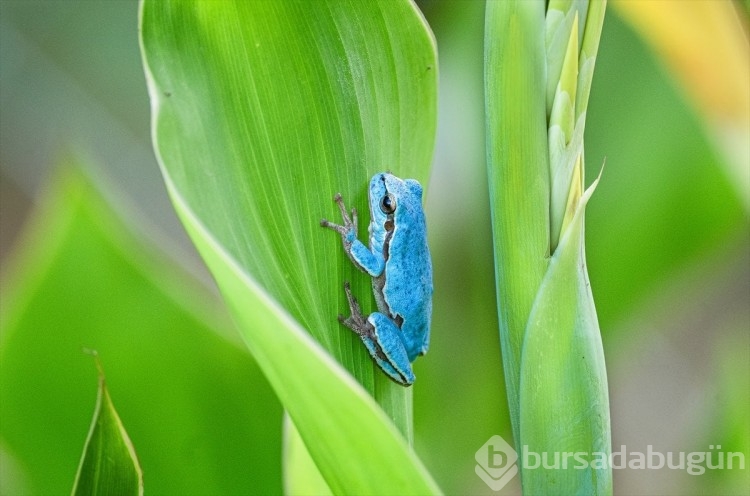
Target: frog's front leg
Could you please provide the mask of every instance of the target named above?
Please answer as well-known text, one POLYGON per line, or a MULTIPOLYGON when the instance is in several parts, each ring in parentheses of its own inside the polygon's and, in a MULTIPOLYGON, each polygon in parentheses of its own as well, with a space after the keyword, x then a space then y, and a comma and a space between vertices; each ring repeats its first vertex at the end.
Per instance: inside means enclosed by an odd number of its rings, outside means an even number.
POLYGON ((334 200, 337 204, 341 212, 343 220, 343 225, 335 224, 324 219, 320 222, 321 226, 329 228, 338 232, 341 236, 343 245, 346 253, 355 266, 373 277, 377 277, 383 272, 385 261, 382 254, 374 254, 361 242, 357 238, 357 210, 353 208, 350 216, 344 204, 340 194, 336 194, 334 200))
POLYGON ((351 293, 349 283, 345 283, 344 287, 351 313, 350 317, 346 318, 341 315, 337 316, 340 322, 359 335, 372 357, 378 365, 391 379, 400 384, 407 386, 413 384, 415 379, 401 335, 401 331, 393 321, 382 313, 376 312, 365 318, 357 301, 351 293))

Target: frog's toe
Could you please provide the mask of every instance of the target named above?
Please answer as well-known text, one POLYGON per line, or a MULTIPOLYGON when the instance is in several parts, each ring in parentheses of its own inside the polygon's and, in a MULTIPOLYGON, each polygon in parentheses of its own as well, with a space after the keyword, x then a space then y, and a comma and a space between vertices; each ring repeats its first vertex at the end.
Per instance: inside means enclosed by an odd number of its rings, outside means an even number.
POLYGON ((339 226, 336 224, 331 222, 326 219, 321 219, 320 224, 323 227, 325 227, 333 229, 337 231, 339 231, 339 226))

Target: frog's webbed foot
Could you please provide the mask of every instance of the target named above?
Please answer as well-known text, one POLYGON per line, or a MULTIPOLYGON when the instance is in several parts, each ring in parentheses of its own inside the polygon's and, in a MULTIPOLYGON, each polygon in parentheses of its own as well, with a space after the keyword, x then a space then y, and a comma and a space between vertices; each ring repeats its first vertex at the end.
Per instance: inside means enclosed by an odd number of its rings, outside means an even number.
POLYGON ((352 294, 348 281, 344 286, 351 313, 350 317, 345 318, 341 315, 337 316, 340 322, 360 336, 368 351, 377 364, 393 381, 405 386, 413 384, 415 377, 405 348, 401 339, 401 331, 392 320, 380 313, 376 312, 365 318, 356 299, 352 294))
POLYGON ((343 243, 350 245, 356 239, 357 227, 357 212, 355 208, 352 207, 351 214, 347 211, 340 193, 336 193, 334 200, 337 204, 341 213, 343 221, 343 225, 335 224, 323 218, 319 224, 323 227, 329 228, 338 232, 342 237, 343 243))
POLYGON ((368 322, 367 318, 363 315, 358 302, 351 291, 349 282, 345 282, 344 287, 350 309, 351 314, 347 319, 342 315, 338 315, 338 321, 356 333, 363 338, 370 336, 374 333, 374 327, 368 322))

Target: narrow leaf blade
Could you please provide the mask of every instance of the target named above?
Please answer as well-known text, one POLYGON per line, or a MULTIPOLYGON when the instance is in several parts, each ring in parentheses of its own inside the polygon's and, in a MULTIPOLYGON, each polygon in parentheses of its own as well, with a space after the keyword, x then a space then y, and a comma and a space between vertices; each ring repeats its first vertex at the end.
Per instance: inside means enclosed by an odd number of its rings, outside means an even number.
POLYGON ((143 495, 143 475, 132 443, 115 409, 108 391, 103 373, 100 368, 97 399, 94 415, 72 492, 74 496, 103 495, 143 495))
POLYGON ((534 297, 546 271, 549 251, 549 176, 546 116, 544 2, 508 1, 491 1, 487 3, 485 41, 485 83, 487 142, 487 163, 490 192, 500 335, 509 406, 515 439, 518 444, 519 406, 518 399, 521 350, 525 328, 534 297))

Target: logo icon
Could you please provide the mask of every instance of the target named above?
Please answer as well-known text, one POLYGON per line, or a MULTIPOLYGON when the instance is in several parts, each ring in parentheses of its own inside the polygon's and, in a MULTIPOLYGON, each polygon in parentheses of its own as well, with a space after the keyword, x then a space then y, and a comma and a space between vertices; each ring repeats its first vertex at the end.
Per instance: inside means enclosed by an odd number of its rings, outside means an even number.
POLYGON ((475 467, 475 473, 494 491, 498 491, 504 487, 518 472, 518 467, 516 464, 518 456, 515 450, 499 435, 493 435, 475 454, 475 459, 478 463, 475 467))

